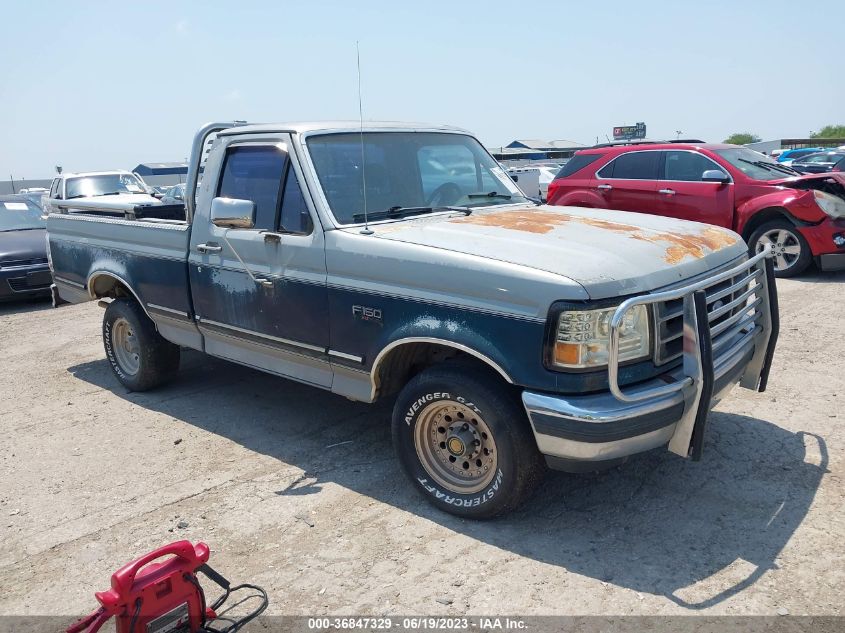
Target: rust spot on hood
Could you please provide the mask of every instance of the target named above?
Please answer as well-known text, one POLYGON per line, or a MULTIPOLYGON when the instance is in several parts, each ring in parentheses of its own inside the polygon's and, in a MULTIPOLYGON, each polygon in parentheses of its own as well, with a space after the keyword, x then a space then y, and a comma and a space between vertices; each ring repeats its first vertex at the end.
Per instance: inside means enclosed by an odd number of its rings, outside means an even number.
POLYGON ((534 210, 529 208, 480 214, 452 220, 452 222, 473 224, 541 234, 549 233, 556 227, 569 223, 579 223, 626 236, 632 239, 653 243, 668 243, 663 259, 670 264, 677 264, 686 257, 702 258, 705 254, 735 244, 738 239, 728 231, 715 227, 707 227, 694 233, 672 233, 603 219, 549 211, 534 210))
POLYGON ((567 221, 566 217, 562 214, 548 211, 537 211, 529 209, 517 209, 469 216, 453 220, 451 222, 474 224, 484 226, 496 227, 540 234, 545 234, 567 221))

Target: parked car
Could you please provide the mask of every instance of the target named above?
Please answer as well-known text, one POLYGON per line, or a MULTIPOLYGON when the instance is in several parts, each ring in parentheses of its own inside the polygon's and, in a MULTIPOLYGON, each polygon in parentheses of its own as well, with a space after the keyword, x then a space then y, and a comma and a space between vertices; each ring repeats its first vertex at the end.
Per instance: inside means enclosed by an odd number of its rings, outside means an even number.
MULTIPOLYGON (((546 464, 565 470, 595 470, 661 445, 683 457, 700 458, 708 409, 736 384, 764 391, 777 333, 777 308, 771 259, 766 252, 750 257, 740 237, 727 229, 673 219, 619 212, 540 206, 530 202, 483 146, 467 132, 452 127, 374 123, 239 125, 235 122, 205 126, 194 138, 185 197, 186 221, 105 219, 92 206, 88 214, 51 214, 48 219, 49 246, 57 293, 71 302, 97 300, 106 307, 102 329, 106 357, 119 383, 138 392, 166 383, 179 367, 180 347, 192 348, 365 402, 395 398, 391 423, 395 450, 413 486, 438 508, 465 517, 488 517, 514 508, 537 483, 546 464), (197 182, 202 151, 210 134, 217 134, 199 188, 197 182)), ((59 210, 68 211, 75 201, 59 201, 59 210)))
POLYGON ((48 265, 45 222, 42 218, 42 210, 27 197, 19 195, 2 195, 0 199, 0 301, 50 296, 50 288, 52 280, 48 265))
POLYGON ((790 166, 793 161, 824 150, 824 148, 818 147, 813 148, 805 148, 786 150, 779 154, 776 160, 780 163, 790 166))
POLYGON ((43 199, 46 194, 48 190, 44 189, 43 191, 34 191, 31 189, 26 190, 21 190, 17 195, 24 197, 34 204, 40 209, 44 208, 43 207, 43 199))
POLYGON ((43 202, 45 213, 57 212, 58 208, 57 203, 61 201, 75 200, 72 209, 83 210, 89 202, 101 202, 107 198, 109 205, 99 205, 105 212, 108 208, 117 209, 128 203, 138 205, 161 204, 150 192, 148 186, 136 173, 121 170, 79 173, 63 173, 54 178, 48 193, 43 202))
POLYGON ((845 172, 845 157, 844 157, 838 161, 833 167, 831 170, 833 172, 845 172))
POLYGON ((801 173, 824 173, 832 171, 835 165, 845 158, 845 152, 841 151, 828 151, 809 155, 796 160, 792 162, 791 167, 801 173))
POLYGON ((550 186, 549 204, 635 211, 703 222, 732 229, 743 236, 753 253, 769 248, 775 254, 775 274, 784 277, 800 274, 815 260, 823 270, 845 270, 845 245, 839 239, 845 229, 845 179, 838 177, 832 184, 806 175, 803 180, 796 171, 747 148, 723 144, 665 144, 580 150, 550 186))
POLYGON ((181 183, 176 185, 169 187, 165 192, 161 199, 162 204, 184 204, 185 183, 181 183))

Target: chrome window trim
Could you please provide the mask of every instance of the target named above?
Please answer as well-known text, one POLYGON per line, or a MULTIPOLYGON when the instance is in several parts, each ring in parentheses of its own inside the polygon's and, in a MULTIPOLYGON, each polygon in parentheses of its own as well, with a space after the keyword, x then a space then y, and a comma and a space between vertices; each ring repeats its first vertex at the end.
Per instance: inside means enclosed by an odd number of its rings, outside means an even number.
MULTIPOLYGON (((593 178, 596 180, 609 181, 615 180, 624 181, 642 182, 652 180, 647 178, 642 179, 609 177, 599 176, 599 172, 607 167, 623 156, 637 153, 656 152, 682 152, 693 153, 705 158, 715 165, 717 169, 727 174, 730 180, 727 184, 734 184, 734 179, 728 170, 710 157, 703 153, 688 149, 646 149, 620 153, 594 172, 593 178)), ((653 180, 661 182, 697 182, 701 183, 706 181, 696 180, 691 181, 681 180, 669 180, 661 178, 658 171, 658 177, 653 180)))
MULTIPOLYGON (((716 168, 726 174, 730 180, 728 183, 721 183, 724 184, 734 184, 734 179, 728 170, 723 166, 718 163, 712 158, 701 152, 687 149, 666 149, 660 151, 671 152, 683 152, 695 154, 704 158, 716 166, 716 168)), ((673 180, 658 178, 659 182, 667 182, 700 183, 706 182, 701 180, 673 180)), ((706 184, 717 184, 715 183, 709 182, 706 184)), ((665 161, 664 163, 664 171, 665 169, 665 161)))

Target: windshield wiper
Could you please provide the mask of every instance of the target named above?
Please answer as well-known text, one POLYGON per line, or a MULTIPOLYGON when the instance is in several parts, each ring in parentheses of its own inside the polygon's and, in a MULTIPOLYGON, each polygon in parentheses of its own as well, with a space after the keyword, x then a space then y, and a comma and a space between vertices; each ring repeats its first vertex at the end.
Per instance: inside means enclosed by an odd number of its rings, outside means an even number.
POLYGON ((420 214, 428 214, 440 211, 457 211, 469 216, 472 212, 471 208, 460 206, 438 206, 434 207, 426 206, 414 207, 394 206, 385 210, 369 212, 365 216, 364 212, 353 214, 353 221, 358 222, 369 220, 376 220, 390 218, 400 218, 420 214))
POLYGON ((770 171, 777 171, 791 175, 800 175, 798 172, 786 166, 759 160, 755 161, 751 161, 743 158, 738 158, 739 161, 769 170, 770 171))
POLYGON ((512 198, 512 196, 508 194, 501 194, 496 191, 493 191, 485 193, 481 192, 467 194, 467 197, 471 199, 478 198, 491 198, 506 199, 508 200, 512 198))
POLYGON ((353 215, 353 221, 358 222, 368 220, 375 220, 389 218, 399 218, 417 214, 425 214, 432 213, 434 209, 431 207, 412 207, 394 206, 384 210, 369 212, 365 214, 362 212, 353 215))

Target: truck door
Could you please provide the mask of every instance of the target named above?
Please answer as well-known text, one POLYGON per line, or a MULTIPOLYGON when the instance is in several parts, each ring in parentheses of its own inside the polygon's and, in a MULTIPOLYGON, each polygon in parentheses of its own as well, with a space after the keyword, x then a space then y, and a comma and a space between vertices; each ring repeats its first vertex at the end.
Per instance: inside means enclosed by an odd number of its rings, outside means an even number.
POLYGON ((302 173, 292 151, 288 134, 221 137, 206 166, 197 203, 197 215, 193 223, 189 264, 192 299, 198 326, 203 336, 206 352, 315 385, 330 386, 332 374, 326 354, 329 342, 327 289, 323 233, 303 183, 302 173), (213 225, 209 216, 212 200, 218 197, 254 202, 254 226, 250 228, 224 228, 213 225))
POLYGON ((653 213, 656 202, 656 195, 659 157, 660 152, 652 150, 625 152, 599 170, 593 182, 609 209, 649 213, 653 213))
POLYGON ((670 150, 663 152, 664 156, 657 196, 656 214, 731 228, 733 217, 733 202, 734 186, 732 182, 702 181, 704 172, 718 170, 729 180, 730 178, 724 169, 706 156, 692 150, 670 150))

